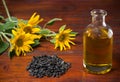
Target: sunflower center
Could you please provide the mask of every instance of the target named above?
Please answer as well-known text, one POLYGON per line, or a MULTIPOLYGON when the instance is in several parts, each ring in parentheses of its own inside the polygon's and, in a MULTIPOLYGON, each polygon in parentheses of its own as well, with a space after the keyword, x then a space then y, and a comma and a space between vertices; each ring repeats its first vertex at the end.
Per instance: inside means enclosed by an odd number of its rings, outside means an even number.
POLYGON ((18 39, 16 42, 16 45, 19 47, 23 46, 23 40, 22 39, 18 39))
POLYGON ((24 28, 24 31, 27 33, 32 33, 31 27, 29 26, 28 26, 24 28))
POLYGON ((64 34, 60 35, 59 40, 60 42, 61 40, 61 42, 65 40, 66 36, 67 35, 64 34))

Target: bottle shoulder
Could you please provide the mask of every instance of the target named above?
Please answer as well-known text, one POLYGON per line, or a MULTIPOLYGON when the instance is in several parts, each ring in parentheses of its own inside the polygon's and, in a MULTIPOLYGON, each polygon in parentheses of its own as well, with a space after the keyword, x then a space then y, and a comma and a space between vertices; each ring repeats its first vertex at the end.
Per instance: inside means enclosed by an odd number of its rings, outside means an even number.
POLYGON ((86 26, 85 30, 92 29, 90 30, 94 29, 92 30, 97 29, 102 29, 109 30, 113 31, 111 27, 112 26, 107 25, 109 24, 100 25, 96 25, 92 23, 90 24, 87 26, 86 26))
POLYGON ((84 34, 90 36, 88 37, 97 38, 111 38, 113 36, 113 32, 110 26, 109 25, 105 26, 94 26, 93 24, 89 24, 86 28, 84 32, 84 34))
POLYGON ((91 23, 88 25, 87 24, 87 28, 92 27, 90 28, 94 28, 99 27, 97 28, 102 27, 106 28, 111 29, 111 26, 105 23, 101 24, 91 23))

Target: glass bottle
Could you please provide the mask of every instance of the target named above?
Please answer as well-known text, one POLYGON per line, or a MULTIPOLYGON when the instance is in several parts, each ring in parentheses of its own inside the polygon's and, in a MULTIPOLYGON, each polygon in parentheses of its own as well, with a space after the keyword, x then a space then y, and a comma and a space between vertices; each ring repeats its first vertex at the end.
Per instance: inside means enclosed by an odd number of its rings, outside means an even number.
POLYGON ((107 14, 108 13, 104 10, 100 9, 95 9, 91 11, 92 21, 92 23, 88 25, 83 34, 83 65, 86 70, 90 73, 99 74, 104 74, 110 71, 112 67, 112 53, 113 37, 113 32, 109 25, 107 25, 105 21, 105 17, 107 14))

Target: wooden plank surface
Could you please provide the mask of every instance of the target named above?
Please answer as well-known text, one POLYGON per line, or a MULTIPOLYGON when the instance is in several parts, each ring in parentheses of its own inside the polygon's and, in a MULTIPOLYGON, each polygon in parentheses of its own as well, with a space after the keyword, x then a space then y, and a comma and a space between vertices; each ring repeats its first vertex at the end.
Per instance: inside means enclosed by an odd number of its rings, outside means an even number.
MULTIPOLYGON (((7 51, 0 56, 0 82, 119 82, 120 80, 120 1, 118 0, 6 0, 9 10, 11 15, 20 18, 27 19, 35 12, 36 12, 42 16, 40 17, 44 18, 44 21, 39 25, 42 25, 49 20, 53 18, 58 17, 63 19, 64 20, 60 22, 56 22, 53 26, 47 27, 50 29, 54 31, 58 31, 59 27, 64 24, 67 24, 67 28, 70 28, 79 33, 78 37, 77 35, 75 42, 77 44, 74 46, 69 50, 64 51, 60 52, 59 50, 55 50, 53 45, 46 41, 42 41, 40 46, 36 48, 35 47, 33 53, 28 53, 27 56, 23 57, 15 57, 11 60, 9 59, 7 55, 7 51), (97 75, 89 74, 84 71, 82 63, 83 53, 82 35, 84 29, 91 21, 90 11, 93 9, 100 9, 98 8, 106 10, 108 14, 106 18, 106 22, 112 27, 114 33, 114 37, 113 56, 113 69, 109 73, 102 75, 97 75), (55 78, 51 77, 50 78, 46 77, 42 78, 36 78, 31 76, 30 77, 28 72, 26 71, 26 67, 31 60, 33 56, 36 56, 46 54, 53 55, 51 54, 57 53, 58 56, 62 58, 66 61, 71 63, 73 67, 69 69, 68 72, 59 78, 55 78)), ((0 1, 0 15, 7 17, 1 0, 0 1)))

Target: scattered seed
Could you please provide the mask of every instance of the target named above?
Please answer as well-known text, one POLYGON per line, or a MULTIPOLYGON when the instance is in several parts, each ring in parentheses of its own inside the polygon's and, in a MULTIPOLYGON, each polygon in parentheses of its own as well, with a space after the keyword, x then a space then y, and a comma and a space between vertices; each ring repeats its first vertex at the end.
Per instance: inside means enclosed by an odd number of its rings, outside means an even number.
POLYGON ((26 68, 26 70, 31 74, 29 75, 33 76, 37 78, 41 78, 45 76, 50 77, 59 77, 66 73, 67 71, 71 66, 71 64, 67 62, 66 63, 63 59, 59 58, 57 55, 48 56, 50 55, 44 55, 40 56, 33 56, 33 58, 26 68))

